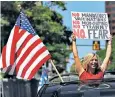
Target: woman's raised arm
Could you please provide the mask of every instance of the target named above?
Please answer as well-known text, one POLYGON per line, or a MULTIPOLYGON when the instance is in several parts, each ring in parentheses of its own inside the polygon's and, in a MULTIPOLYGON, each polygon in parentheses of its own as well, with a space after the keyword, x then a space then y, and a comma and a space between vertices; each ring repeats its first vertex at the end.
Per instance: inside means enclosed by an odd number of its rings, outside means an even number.
POLYGON ((76 38, 74 34, 72 34, 72 48, 75 62, 77 73, 78 71, 79 77, 84 71, 84 70, 82 66, 81 62, 78 55, 78 51, 76 45, 76 38))
POLYGON ((108 41, 107 46, 106 55, 104 60, 101 66, 101 69, 104 73, 106 69, 107 69, 108 65, 108 63, 110 59, 112 48, 112 36, 110 36, 110 40, 108 41))

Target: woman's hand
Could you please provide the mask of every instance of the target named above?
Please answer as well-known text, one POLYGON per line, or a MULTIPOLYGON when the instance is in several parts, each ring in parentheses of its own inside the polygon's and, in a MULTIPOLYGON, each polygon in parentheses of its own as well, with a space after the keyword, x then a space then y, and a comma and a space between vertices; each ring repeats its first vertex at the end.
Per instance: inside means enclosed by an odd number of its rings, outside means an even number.
POLYGON ((111 45, 112 43, 112 38, 113 38, 111 34, 108 41, 108 45, 111 45))
POLYGON ((71 36, 72 40, 72 41, 76 41, 76 38, 73 32, 71 36))

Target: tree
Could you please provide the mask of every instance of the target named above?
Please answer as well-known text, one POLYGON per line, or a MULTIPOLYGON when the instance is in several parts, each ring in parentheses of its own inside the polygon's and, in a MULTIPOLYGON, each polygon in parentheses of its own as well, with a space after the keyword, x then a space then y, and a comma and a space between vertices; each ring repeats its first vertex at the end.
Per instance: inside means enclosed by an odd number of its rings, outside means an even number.
POLYGON ((51 1, 47 2, 37 1, 3 1, 1 2, 2 26, 1 32, 2 38, 2 47, 3 47, 7 41, 9 35, 11 30, 12 29, 19 14, 19 10, 20 12, 18 5, 21 4, 23 9, 23 10, 27 16, 29 20, 36 32, 41 38, 48 49, 51 53, 53 59, 55 60, 56 64, 63 63, 65 62, 66 55, 67 57, 69 53, 70 52, 66 50, 68 43, 69 39, 68 41, 67 29, 63 24, 63 19, 62 15, 58 13, 54 10, 51 9, 51 8, 56 6, 57 7, 64 11, 65 9, 66 11, 65 2, 61 1, 51 1), (5 43, 3 43, 4 41, 5 43))
MULTIPOLYGON (((114 35, 112 42, 112 56, 111 54, 112 59, 112 63, 109 65, 108 70, 115 70, 115 37, 114 35)), ((106 49, 102 50, 101 50, 96 53, 100 56, 101 61, 104 60, 106 52, 106 49)))

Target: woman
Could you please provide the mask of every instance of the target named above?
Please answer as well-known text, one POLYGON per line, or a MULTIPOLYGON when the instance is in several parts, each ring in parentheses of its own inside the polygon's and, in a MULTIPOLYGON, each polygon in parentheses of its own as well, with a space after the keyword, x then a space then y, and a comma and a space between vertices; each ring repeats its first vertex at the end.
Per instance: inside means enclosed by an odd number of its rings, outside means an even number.
POLYGON ((105 71, 107 69, 110 56, 111 56, 111 48, 112 50, 111 46, 112 42, 112 38, 110 36, 110 40, 108 41, 106 55, 104 60, 102 64, 103 65, 100 65, 99 58, 97 54, 90 53, 86 56, 84 58, 82 64, 79 58, 77 49, 76 44, 76 38, 74 34, 72 34, 72 48, 75 62, 76 66, 76 69, 78 73, 79 77, 81 81, 93 79, 102 79, 105 71))

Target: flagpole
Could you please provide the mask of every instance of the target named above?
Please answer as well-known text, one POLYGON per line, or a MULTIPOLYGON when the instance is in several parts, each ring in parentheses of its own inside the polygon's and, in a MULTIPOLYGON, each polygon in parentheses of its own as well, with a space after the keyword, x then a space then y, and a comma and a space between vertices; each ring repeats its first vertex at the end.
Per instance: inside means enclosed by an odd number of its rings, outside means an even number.
POLYGON ((51 63, 59 77, 62 83, 63 82, 64 82, 62 78, 57 69, 52 60, 53 59, 50 59, 51 63))

